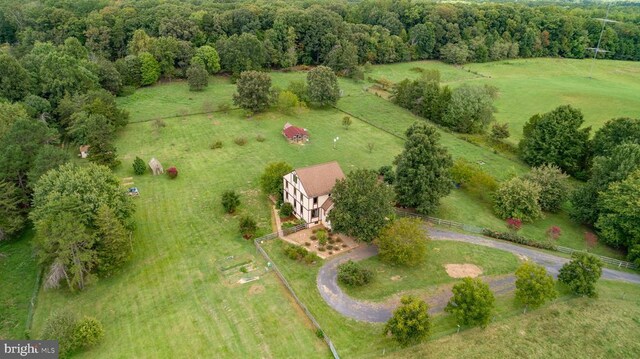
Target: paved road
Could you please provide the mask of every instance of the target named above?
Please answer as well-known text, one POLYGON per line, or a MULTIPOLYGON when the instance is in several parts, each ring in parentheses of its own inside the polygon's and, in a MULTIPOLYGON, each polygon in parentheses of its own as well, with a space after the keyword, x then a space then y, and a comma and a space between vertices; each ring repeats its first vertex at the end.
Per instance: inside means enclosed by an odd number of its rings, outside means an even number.
MULTIPOLYGON (((364 245, 329 261, 320 269, 317 279, 317 286, 323 299, 335 310, 347 317, 358 320, 372 322, 387 322, 398 303, 395 299, 380 303, 371 302, 354 299, 343 292, 337 284, 337 266, 349 260, 358 261, 368 258, 377 254, 377 248, 373 246, 364 246, 364 245)), ((429 229, 431 238, 435 240, 449 240, 475 244, 507 251, 515 254, 521 257, 525 257, 545 267, 549 273, 555 277, 563 264, 569 261, 568 259, 506 242, 496 241, 481 237, 433 229, 429 229)), ((515 281, 514 275, 488 278, 485 279, 495 293, 503 293, 513 290, 515 281)), ((602 278, 640 284, 640 275, 612 270, 607 268, 603 268, 602 278)), ((442 311, 452 294, 450 290, 445 291, 427 299, 432 314, 442 311)))

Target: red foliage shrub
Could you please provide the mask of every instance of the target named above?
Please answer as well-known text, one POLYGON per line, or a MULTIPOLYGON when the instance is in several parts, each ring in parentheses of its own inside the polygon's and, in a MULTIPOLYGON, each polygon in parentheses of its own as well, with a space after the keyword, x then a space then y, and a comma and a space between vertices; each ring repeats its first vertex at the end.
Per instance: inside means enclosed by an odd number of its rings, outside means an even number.
POLYGON ((555 240, 558 240, 562 233, 561 228, 557 226, 552 226, 548 228, 546 232, 548 238, 555 240))
POLYGON ((508 228, 516 232, 520 230, 522 226, 522 220, 515 218, 509 218, 506 220, 506 224, 508 228))
POLYGON ((176 167, 171 167, 167 169, 167 175, 172 179, 176 178, 178 174, 178 169, 177 171, 176 167))
POLYGON ((591 232, 585 232, 584 234, 586 243, 588 247, 592 248, 596 246, 598 242, 598 238, 597 235, 591 232))

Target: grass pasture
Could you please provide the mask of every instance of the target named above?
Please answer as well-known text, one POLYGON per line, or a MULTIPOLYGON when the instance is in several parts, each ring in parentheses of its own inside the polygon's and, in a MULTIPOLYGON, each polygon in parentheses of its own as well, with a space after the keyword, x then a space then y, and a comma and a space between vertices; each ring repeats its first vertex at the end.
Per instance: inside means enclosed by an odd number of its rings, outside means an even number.
POLYGON ((499 96, 495 103, 497 110, 496 121, 509 123, 511 136, 507 141, 516 144, 522 138, 522 127, 530 117, 538 113, 548 112, 561 105, 569 104, 582 110, 585 118, 585 126, 592 126, 594 131, 599 128, 608 120, 618 117, 628 117, 637 118, 640 110, 640 63, 623 61, 579 59, 534 58, 467 64, 462 67, 448 65, 435 61, 426 61, 374 66, 365 76, 375 79, 386 78, 396 83, 406 78, 416 78, 421 75, 412 68, 436 69, 440 71, 443 83, 456 87, 463 83, 492 85, 499 89, 499 96))
POLYGON ((513 273, 519 264, 517 257, 510 253, 486 247, 451 241, 429 241, 427 255, 424 261, 414 267, 396 266, 385 263, 375 256, 359 262, 363 267, 374 271, 374 278, 372 282, 362 287, 354 287, 341 285, 342 289, 352 297, 372 301, 383 301, 393 295, 399 295, 405 292, 419 294, 430 291, 437 286, 459 281, 459 279, 449 277, 445 270, 445 264, 474 264, 482 269, 482 277, 513 273))

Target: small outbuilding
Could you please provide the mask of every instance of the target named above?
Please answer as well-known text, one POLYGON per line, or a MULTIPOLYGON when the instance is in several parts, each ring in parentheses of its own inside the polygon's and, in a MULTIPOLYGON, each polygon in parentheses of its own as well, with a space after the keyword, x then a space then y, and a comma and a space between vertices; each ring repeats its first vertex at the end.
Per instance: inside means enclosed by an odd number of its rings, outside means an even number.
POLYGON ((282 133, 289 142, 296 143, 303 143, 309 140, 309 134, 307 130, 299 127, 294 126, 288 122, 284 125, 282 133))
POLYGON ((164 173, 164 170, 161 164, 156 158, 152 158, 149 162, 148 164, 152 171, 153 175, 159 175, 164 173))
POLYGON ((81 159, 82 157, 83 159, 88 157, 89 151, 90 146, 88 145, 83 145, 79 147, 80 155, 81 159))

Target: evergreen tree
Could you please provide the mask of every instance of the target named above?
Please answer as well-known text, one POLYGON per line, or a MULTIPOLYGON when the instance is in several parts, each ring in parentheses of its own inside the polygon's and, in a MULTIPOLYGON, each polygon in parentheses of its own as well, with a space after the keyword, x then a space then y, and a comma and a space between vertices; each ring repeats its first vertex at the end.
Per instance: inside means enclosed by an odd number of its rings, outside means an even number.
POLYGON ((426 214, 432 213, 436 210, 440 199, 450 193, 452 186, 452 180, 450 172, 453 162, 447 150, 439 144, 439 135, 433 127, 421 122, 416 122, 406 132, 407 139, 404 151, 395 158, 396 170, 396 176, 394 184, 397 201, 404 206, 414 207, 419 213, 426 214))

